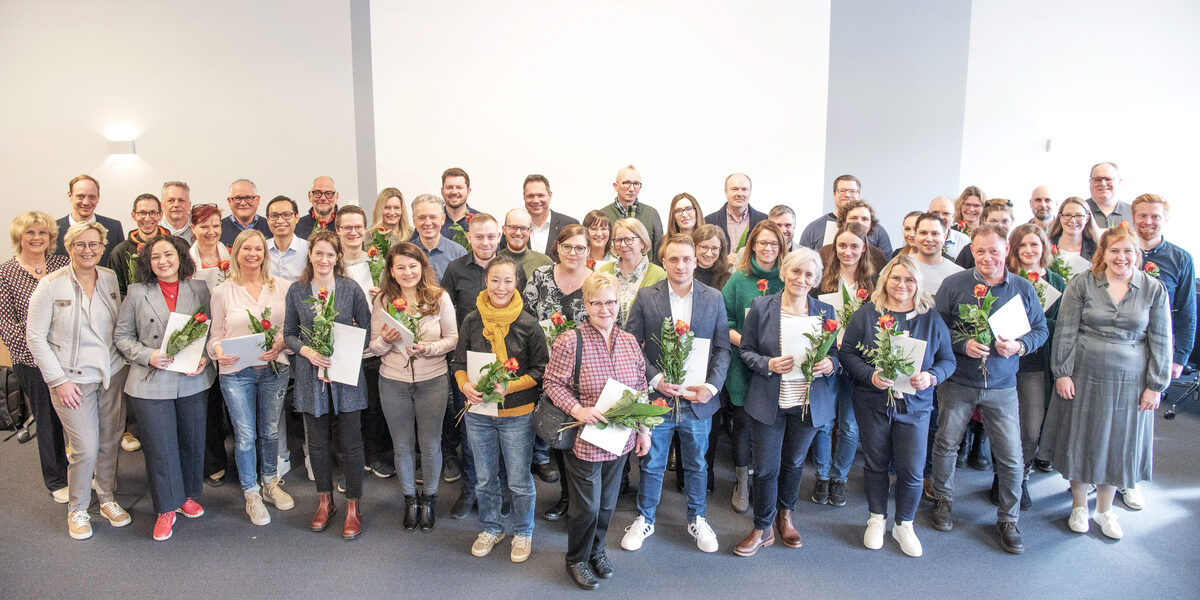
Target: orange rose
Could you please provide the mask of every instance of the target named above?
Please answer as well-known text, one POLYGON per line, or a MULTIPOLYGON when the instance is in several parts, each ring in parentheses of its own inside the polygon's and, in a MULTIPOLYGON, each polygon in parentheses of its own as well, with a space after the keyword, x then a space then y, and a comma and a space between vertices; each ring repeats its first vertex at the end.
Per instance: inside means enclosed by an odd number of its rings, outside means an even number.
POLYGON ((374 258, 376 257, 378 253, 378 249, 374 246, 370 246, 368 249, 367 253, 369 258, 374 258))
POLYGON ((681 320, 677 320, 674 327, 675 331, 678 336, 683 336, 687 334, 690 329, 689 325, 685 322, 681 320))
POLYGON ((856 295, 858 299, 863 301, 867 300, 869 296, 869 292, 863 288, 859 288, 856 295))
POLYGON ((836 320, 830 319, 825 319, 823 326, 824 331, 830 333, 835 332, 838 328, 838 324, 836 320))
POLYGON ((653 405, 665 408, 669 408, 669 405, 666 400, 662 398, 658 398, 651 402, 653 405))
POLYGON ((988 287, 983 284, 977 284, 974 288, 974 296, 977 298, 984 298, 988 293, 988 287))
POLYGON ((326 286, 320 286, 318 292, 318 300, 325 300, 329 297, 329 292, 326 286))
POLYGON ((886 330, 891 329, 894 324, 894 318, 891 314, 886 314, 879 317, 878 323, 880 327, 886 330))
POLYGON ((551 323, 556 326, 560 326, 564 324, 565 320, 561 313, 555 311, 550 318, 551 323))
POLYGON ((1041 276, 1036 272, 1028 272, 1027 275, 1028 280, 1035 283, 1039 281, 1041 276))
POLYGON ((228 271, 230 268, 230 260, 220 260, 218 264, 218 268, 222 271, 228 271))
POLYGON ((517 358, 513 357, 506 360, 503 364, 504 368, 511 372, 515 372, 518 368, 519 364, 518 363, 517 358))
POLYGON ((402 297, 399 297, 393 300, 392 305, 398 312, 404 312, 407 307, 407 303, 406 299, 402 297))
POLYGON ((768 288, 768 283, 766 279, 759 279, 757 282, 757 289, 761 292, 766 292, 768 288))

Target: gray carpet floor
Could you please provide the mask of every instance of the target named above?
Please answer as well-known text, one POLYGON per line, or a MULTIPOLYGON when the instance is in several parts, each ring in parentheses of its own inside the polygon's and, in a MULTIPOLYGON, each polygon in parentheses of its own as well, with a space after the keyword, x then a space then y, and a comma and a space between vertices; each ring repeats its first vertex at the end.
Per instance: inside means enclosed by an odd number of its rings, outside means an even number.
MULTIPOLYGON (((1057 474, 1035 474, 1030 487, 1035 504, 1019 521, 1027 552, 1017 557, 999 549, 994 533, 995 509, 985 498, 991 474, 962 468, 956 477, 955 530, 936 532, 928 524, 929 503, 923 503, 915 524, 926 554, 918 560, 904 556, 889 534, 881 551, 866 550, 860 543, 867 515, 859 459, 849 483, 849 504, 839 508, 810 503, 811 469, 807 469, 796 520, 805 541, 801 549, 788 549, 778 543, 750 558, 736 557, 730 550, 751 527, 750 517, 734 513, 728 504, 733 482, 727 463, 719 463, 717 491, 710 498, 709 519, 722 544, 716 555, 701 554, 686 532, 684 503, 668 475, 655 533, 636 554, 619 549, 620 537, 635 515, 632 498, 623 498, 608 535, 609 553, 617 578, 603 582, 599 594, 654 598, 825 597, 968 598, 1075 598, 1083 596, 1189 598, 1200 597, 1200 469, 1195 448, 1200 432, 1200 406, 1186 404, 1175 421, 1156 420, 1155 480, 1142 485, 1148 508, 1134 513, 1117 504, 1126 538, 1116 543, 1098 532, 1075 534, 1065 524, 1071 506, 1066 482, 1057 474)), ((286 513, 269 508, 274 522, 262 528, 249 524, 236 483, 206 489, 201 501, 208 514, 196 520, 178 518, 173 539, 157 543, 150 538, 155 516, 147 494, 142 453, 121 453, 118 499, 134 517, 130 527, 113 528, 93 510, 94 538, 80 542, 68 538, 65 507, 54 503, 40 482, 35 443, 0 442, 0 598, 210 598, 227 597, 308 598, 555 598, 577 591, 564 573, 565 525, 545 522, 539 514, 557 499, 558 486, 540 482, 532 559, 517 566, 508 561, 508 537, 488 558, 474 558, 468 550, 478 530, 475 515, 460 521, 441 516, 433 533, 404 532, 399 519, 402 502, 396 479, 365 478, 365 533, 354 542, 340 539, 340 522, 321 534, 307 530, 317 495, 300 462, 285 480, 298 505, 286 513)), ((445 515, 460 489, 460 483, 442 485, 438 515, 445 515)))

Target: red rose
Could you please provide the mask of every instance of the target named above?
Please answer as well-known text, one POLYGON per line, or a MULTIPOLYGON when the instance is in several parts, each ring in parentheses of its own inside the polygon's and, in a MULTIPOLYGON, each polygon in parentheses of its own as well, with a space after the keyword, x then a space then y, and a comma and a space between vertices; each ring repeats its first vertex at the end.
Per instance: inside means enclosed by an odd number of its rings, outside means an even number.
POLYGON ((221 260, 218 264, 218 268, 222 271, 228 271, 230 268, 230 260, 221 260))
POLYGON ((506 360, 503 364, 504 368, 511 372, 515 372, 518 368, 518 363, 517 358, 513 357, 506 360))
POLYGON ((136 252, 140 253, 143 249, 144 249, 145 245, 144 243, 139 243, 136 248, 136 252))
POLYGON ((863 288, 859 288, 857 291, 856 296, 859 300, 863 300, 863 301, 867 300, 869 296, 869 292, 863 288))
POLYGON ((884 329, 891 329, 894 323, 894 317, 889 314, 885 314, 880 317, 878 321, 879 326, 884 329))
POLYGON ((402 297, 399 297, 392 301, 392 306, 399 312, 404 312, 407 307, 407 303, 406 299, 402 297))
POLYGON ((1055 255, 1059 254, 1060 251, 1057 245, 1052 244, 1050 247, 1051 255, 1055 255))
POLYGON ((766 279, 759 279, 757 282, 757 289, 761 292, 765 292, 768 288, 768 283, 766 279))
POLYGON ((1144 270, 1149 273, 1149 272, 1153 272, 1158 270, 1157 265, 1153 262, 1146 262, 1144 266, 1144 270))
POLYGON ((377 229, 377 231, 382 234, 387 234, 388 232, 387 228, 382 226, 377 229))
POLYGON ((1036 272, 1028 272, 1027 275, 1028 280, 1035 283, 1039 281, 1041 276, 1036 272))
POLYGON ((596 263, 595 259, 589 258, 587 261, 586 265, 589 270, 594 269, 596 264, 596 263))
POLYGON ((683 336, 687 334, 690 328, 688 324, 681 320, 677 320, 674 327, 675 331, 678 336, 683 336))
POLYGON ((554 312, 550 318, 551 323, 556 326, 560 326, 564 324, 565 320, 563 316, 558 312, 554 312))
POLYGON ((318 292, 318 299, 322 300, 326 300, 330 294, 326 286, 320 286, 318 292))
POLYGON ((956 223, 957 227, 961 230, 965 230, 967 227, 967 223, 963 220, 961 220, 956 223))
POLYGON ((978 298, 984 298, 988 293, 988 287, 983 284, 977 284, 974 288, 974 296, 978 298))
POLYGON ((264 319, 260 321, 261 326, 264 331, 269 330, 273 327, 272 326, 269 320, 264 319))
POLYGON ((473 217, 474 215, 474 213, 469 213, 465 216, 465 220, 469 223, 473 217))
POLYGON ((204 323, 208 320, 207 316, 203 313, 196 313, 193 318, 198 323, 204 323))
POLYGON ((670 407, 666 400, 662 398, 658 398, 651 402, 653 405, 665 408, 670 407))
POLYGON ((823 326, 824 331, 830 333, 835 332, 838 328, 838 324, 836 320, 830 319, 825 319, 823 326))
POLYGON ((376 257, 378 253, 378 249, 374 246, 370 246, 368 249, 367 253, 369 258, 374 258, 376 257))

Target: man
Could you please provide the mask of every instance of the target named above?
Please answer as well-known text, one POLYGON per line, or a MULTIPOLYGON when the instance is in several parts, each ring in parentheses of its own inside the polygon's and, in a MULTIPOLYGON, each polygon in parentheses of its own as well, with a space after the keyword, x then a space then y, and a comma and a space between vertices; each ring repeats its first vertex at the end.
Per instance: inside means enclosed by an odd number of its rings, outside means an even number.
MULTIPOLYGON (((857 177, 845 173, 834 180, 833 187, 834 211, 820 217, 805 227, 800 237, 799 244, 819 251, 822 246, 832 242, 833 227, 829 224, 836 223, 837 217, 844 205, 861 197, 861 183, 857 177), (830 239, 826 239, 827 231, 830 239)), ((869 232, 867 239, 868 244, 877 248, 886 256, 890 256, 892 252, 890 238, 884 228, 876 227, 869 232)))
POLYGON ((526 278, 530 277, 536 268, 555 263, 548 255, 530 249, 530 233, 534 229, 530 214, 524 209, 517 208, 511 210, 506 214, 503 232, 504 247, 500 249, 498 253, 511 257, 521 266, 526 278))
POLYGON ((107 229, 104 251, 100 258, 100 265, 109 265, 111 251, 124 240, 123 228, 119 221, 94 213, 100 198, 100 188, 97 180, 89 175, 82 174, 70 180, 68 190, 68 199, 72 207, 70 214, 57 220, 58 234, 56 249, 56 254, 68 256, 64 240, 66 232, 72 224, 84 222, 97 221, 107 229))
POLYGON ((950 228, 955 212, 953 200, 946 196, 937 196, 931 201, 928 212, 937 216, 943 222, 945 229, 943 236, 944 244, 942 251, 946 256, 952 259, 962 252, 964 247, 969 243, 969 238, 964 234, 950 228))
POLYGON ((1054 220, 1057 208, 1056 204, 1052 198, 1048 186, 1044 185, 1038 185, 1032 192, 1029 202, 1030 209, 1034 216, 1028 223, 1039 225, 1043 230, 1048 230, 1054 220))
POLYGON ((723 207, 705 217, 705 222, 722 228, 726 233, 730 242, 731 253, 739 251, 743 248, 750 232, 757 223, 767 218, 766 214, 759 212, 748 204, 752 190, 752 182, 746 174, 734 173, 726 177, 724 188, 727 201, 723 207))
POLYGON ((1091 195, 1088 201, 1089 206, 1098 227, 1104 229, 1130 219, 1131 209, 1129 204, 1118 199, 1118 192, 1121 182, 1117 166, 1112 162, 1101 162, 1093 166, 1090 172, 1089 183, 1091 195))
POLYGON ((280 195, 272 199, 266 207, 266 219, 272 235, 266 240, 270 264, 270 271, 273 276, 293 281, 298 280, 302 274, 307 262, 308 245, 306 240, 295 234, 299 217, 297 203, 288 197, 280 195))
POLYGON ((458 225, 465 231, 469 230, 471 216, 479 212, 472 208, 467 203, 471 191, 469 175, 462 169, 456 167, 445 170, 442 175, 442 187, 440 191, 444 204, 445 219, 440 233, 453 241, 454 233, 451 228, 454 225, 458 225))
POLYGON ((1032 329, 1015 340, 997 336, 991 344, 982 344, 972 339, 952 343, 957 362, 956 371, 938 387, 939 419, 933 455, 933 489, 935 500, 931 521, 935 529, 948 532, 952 527, 953 478, 959 446, 974 411, 978 409, 990 438, 998 478, 999 500, 997 529, 1001 547, 1011 553, 1022 553, 1024 546, 1017 525, 1023 470, 1016 382, 1019 358, 1041 346, 1048 337, 1046 321, 1035 290, 1030 282, 1004 268, 1009 247, 1004 233, 996 226, 983 224, 971 232, 971 244, 976 267, 947 277, 935 296, 936 308, 952 331, 965 325, 959 314, 960 304, 977 305, 980 291, 995 296, 992 314, 1010 301, 1019 302, 1032 329))
POLYGON ((529 243, 529 247, 550 257, 553 262, 558 262, 556 239, 562 228, 571 224, 578 224, 577 220, 561 213, 550 210, 552 194, 548 180, 545 176, 538 174, 531 174, 524 179, 523 190, 524 206, 530 217, 532 230, 529 243))
POLYGON ((195 240, 190 221, 191 215, 190 188, 186 182, 178 181, 169 181, 163 184, 161 202, 163 215, 159 225, 166 229, 170 234, 185 240, 190 246, 195 240))
POLYGON ((121 296, 125 297, 128 285, 137 282, 135 278, 137 255, 142 246, 154 236, 170 234, 168 230, 158 224, 161 217, 160 200, 152 194, 146 193, 136 197, 130 214, 137 226, 129 235, 128 238, 113 248, 107 266, 115 272, 121 296))
POLYGON ((448 265, 454 260, 467 255, 467 251, 460 245, 443 235, 443 225, 446 218, 445 203, 443 199, 431 194, 422 194, 413 199, 412 212, 415 231, 410 241, 419 247, 426 255, 438 281, 441 281, 448 265))
POLYGON ((337 213, 339 196, 336 190, 334 181, 329 176, 321 176, 314 179, 312 187, 308 193, 308 197, 312 206, 309 212, 301 218, 295 227, 295 235, 306 241, 313 231, 318 228, 328 228, 332 223, 337 213))
MULTIPOLYGON (((1011 201, 993 198, 986 202, 983 211, 983 219, 984 223, 998 227, 1007 237, 1014 221, 1011 201)), ((955 260, 956 264, 964 269, 969 269, 975 266, 971 245, 969 243, 955 260)))
POLYGON ((792 250, 800 248, 799 239, 794 236, 795 230, 796 217, 794 212, 790 207, 781 204, 771 208, 768 213, 768 218, 783 230, 785 237, 785 247, 792 250))
POLYGON ((648 446, 649 451, 640 462, 641 483, 637 496, 638 516, 627 529, 621 543, 625 550, 637 550, 654 531, 656 510, 661 498, 663 478, 674 435, 678 434, 680 443, 677 467, 683 471, 689 533, 703 552, 717 552, 718 539, 706 519, 707 464, 705 460, 713 416, 720 408, 720 400, 716 397, 724 382, 729 362, 730 345, 728 325, 721 292, 693 280, 696 263, 695 246, 690 234, 675 234, 665 241, 660 253, 667 279, 640 290, 631 307, 627 330, 644 343, 647 379, 655 397, 674 404, 675 410, 664 417, 664 422, 647 434, 639 434, 637 442, 639 453, 648 446), (672 323, 682 322, 689 325, 697 340, 707 340, 711 343, 704 384, 687 386, 667 382, 657 365, 661 358, 661 327, 667 318, 672 323))
POLYGON ((951 223, 955 212, 953 199, 946 196, 936 196, 929 204, 928 212, 935 215, 940 218, 948 228, 951 223))
POLYGON ((636 218, 645 226, 650 236, 650 251, 656 248, 663 235, 663 228, 661 219, 658 212, 651 206, 639 202, 638 198, 643 185, 640 174, 633 165, 628 165, 618 171, 613 187, 616 194, 615 201, 601 209, 609 219, 610 225, 622 218, 636 218))
POLYGON ((239 179, 231 183, 227 200, 232 214, 221 220, 222 231, 220 241, 224 246, 231 247, 237 236, 242 231, 253 228, 263 233, 267 238, 272 235, 265 219, 260 218, 257 212, 261 197, 257 194, 255 183, 247 179, 239 179))

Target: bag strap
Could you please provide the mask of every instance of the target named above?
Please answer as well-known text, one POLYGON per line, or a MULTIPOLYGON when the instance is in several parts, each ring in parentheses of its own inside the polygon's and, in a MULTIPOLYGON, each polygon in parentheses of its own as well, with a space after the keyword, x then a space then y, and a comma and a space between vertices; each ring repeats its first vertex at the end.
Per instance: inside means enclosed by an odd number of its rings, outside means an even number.
POLYGON ((576 330, 577 344, 575 360, 575 365, 573 377, 573 392, 578 400, 579 388, 579 376, 581 368, 581 358, 583 349, 582 345, 583 343, 581 330, 577 326, 576 330))

